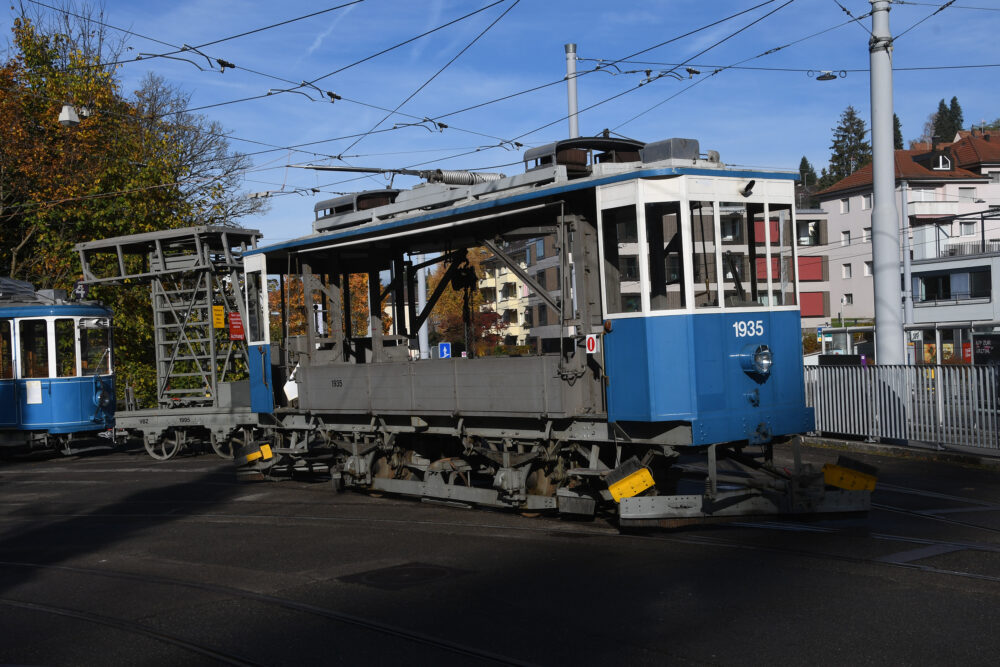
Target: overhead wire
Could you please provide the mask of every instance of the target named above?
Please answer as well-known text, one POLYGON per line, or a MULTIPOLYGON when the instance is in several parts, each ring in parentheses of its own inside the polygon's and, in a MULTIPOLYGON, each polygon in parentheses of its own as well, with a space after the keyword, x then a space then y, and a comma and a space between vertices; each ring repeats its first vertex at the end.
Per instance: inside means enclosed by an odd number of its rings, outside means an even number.
MULTIPOLYGON (((375 124, 371 129, 374 130, 393 114, 418 94, 477 42, 511 11, 520 3, 520 0, 514 0, 502 13, 480 32, 454 56, 425 81, 412 93, 401 102, 389 113, 375 124)), ((345 150, 349 150, 369 135, 366 133, 353 141, 345 150)))
POLYGON ((894 42, 899 39, 912 30, 934 16, 940 13, 955 3, 957 0, 949 0, 941 5, 933 12, 911 25, 893 37, 894 42))

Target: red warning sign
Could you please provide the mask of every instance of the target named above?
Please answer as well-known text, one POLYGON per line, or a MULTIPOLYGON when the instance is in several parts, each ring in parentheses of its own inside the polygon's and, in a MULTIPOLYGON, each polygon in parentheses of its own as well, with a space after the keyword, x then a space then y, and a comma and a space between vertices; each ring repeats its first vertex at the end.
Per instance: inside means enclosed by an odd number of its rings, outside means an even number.
POLYGON ((240 341, 245 340, 245 334, 241 317, 238 312, 231 312, 229 315, 229 340, 234 341, 238 340, 240 341))
POLYGON ((599 336, 596 334, 588 334, 586 337, 586 346, 585 344, 587 354, 594 354, 598 352, 600 348, 599 341, 599 336))

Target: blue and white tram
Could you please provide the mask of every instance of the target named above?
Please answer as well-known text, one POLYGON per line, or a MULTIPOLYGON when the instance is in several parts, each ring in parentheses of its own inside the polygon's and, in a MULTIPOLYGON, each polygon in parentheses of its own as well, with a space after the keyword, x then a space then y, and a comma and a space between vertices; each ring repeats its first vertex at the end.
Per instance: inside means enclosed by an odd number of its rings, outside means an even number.
MULTIPOLYGON (((311 236, 252 250, 245 255, 253 409, 272 413, 276 427, 266 446, 242 451, 240 461, 258 469, 323 457, 337 480, 350 487, 480 505, 587 515, 615 503, 623 525, 680 522, 737 515, 866 510, 868 489, 843 483, 828 489, 823 473, 799 466, 791 474, 773 464, 772 442, 813 428, 813 412, 805 403, 797 276, 794 174, 727 168, 714 150, 702 155, 695 140, 675 139, 651 143, 605 137, 582 137, 527 150, 524 174, 514 176, 428 171, 426 183, 409 190, 372 191, 318 203, 311 236), (420 326, 437 322, 446 354, 430 355, 418 348, 420 326), (460 318, 435 311, 446 288, 465 294, 460 318), (422 310, 417 304, 416 276, 433 265, 437 280, 422 310), (268 285, 280 285, 283 312, 269 323, 276 298, 267 298, 268 285), (357 320, 358 299, 367 301, 367 316, 357 320), (491 329, 475 324, 491 313, 491 329), (464 322, 464 335, 446 322, 464 322)), ((828 479, 853 474, 834 466, 828 479)))
POLYGON ((35 291, 26 284, 5 279, 0 288, 0 448, 64 448, 75 438, 104 432, 113 427, 115 406, 112 367, 112 312, 96 302, 72 303, 65 301, 65 292, 54 290, 35 291))

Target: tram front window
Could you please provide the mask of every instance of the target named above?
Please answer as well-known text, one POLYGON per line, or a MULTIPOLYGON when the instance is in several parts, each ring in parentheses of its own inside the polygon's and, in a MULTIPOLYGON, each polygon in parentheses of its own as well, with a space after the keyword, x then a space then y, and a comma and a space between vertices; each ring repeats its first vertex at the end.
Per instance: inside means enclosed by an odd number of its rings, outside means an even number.
POLYGON ((757 307, 765 305, 767 298, 767 253, 763 220, 756 219, 763 214, 763 205, 738 202, 724 202, 719 205, 724 284, 725 305, 731 307, 757 307), (748 224, 752 220, 760 224, 748 224))
POLYGON ((75 328, 73 319, 62 318, 55 320, 55 338, 56 368, 58 377, 71 377, 76 376, 76 357, 75 328))
POLYGON ((650 287, 650 311, 683 309, 686 305, 686 292, 684 278, 683 237, 679 202, 648 203, 645 208, 647 245, 649 249, 648 260, 650 287))
POLYGON ((83 375, 103 375, 110 374, 110 328, 107 320, 98 318, 85 318, 80 320, 81 340, 81 371, 83 375))
POLYGON ((21 371, 21 378, 49 378, 47 322, 43 320, 20 320, 19 332, 21 371))

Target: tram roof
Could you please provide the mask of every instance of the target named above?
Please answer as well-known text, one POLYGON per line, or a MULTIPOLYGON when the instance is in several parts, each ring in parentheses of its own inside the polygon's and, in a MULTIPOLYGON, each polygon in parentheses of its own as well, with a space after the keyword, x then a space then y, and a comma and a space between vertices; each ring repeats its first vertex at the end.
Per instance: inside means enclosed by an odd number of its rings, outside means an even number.
MULTIPOLYGON (((433 222, 461 224, 474 222, 478 218, 518 204, 538 203, 542 200, 614 183, 637 179, 688 176, 706 176, 732 178, 794 180, 800 177, 796 172, 743 168, 733 168, 705 166, 655 166, 642 164, 628 171, 566 180, 563 166, 531 171, 524 175, 515 176, 511 181, 541 172, 550 172, 552 182, 540 187, 498 195, 465 204, 457 204, 432 210, 418 209, 400 212, 390 219, 378 219, 380 208, 365 211, 373 216, 370 221, 314 234, 271 245, 261 246, 245 252, 244 257, 263 253, 278 260, 298 251, 352 244, 364 240, 374 241, 391 236, 415 234, 435 228, 433 222), (560 173, 564 174, 561 179, 556 176, 560 173)), ((386 215, 393 209, 387 206, 386 215)))

